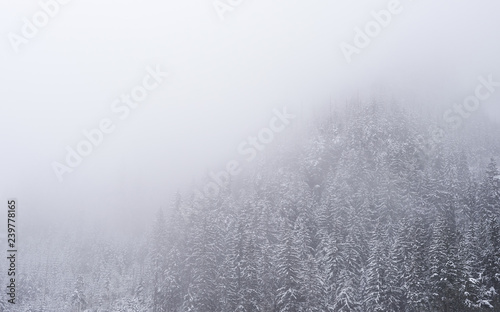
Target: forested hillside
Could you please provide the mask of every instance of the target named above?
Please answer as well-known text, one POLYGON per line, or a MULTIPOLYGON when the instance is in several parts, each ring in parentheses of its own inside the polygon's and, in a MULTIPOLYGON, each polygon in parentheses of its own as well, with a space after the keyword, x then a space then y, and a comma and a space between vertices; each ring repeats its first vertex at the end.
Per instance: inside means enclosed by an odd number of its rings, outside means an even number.
POLYGON ((328 109, 305 126, 280 140, 214 197, 198 197, 193 193, 175 195, 175 200, 151 218, 151 230, 141 238, 118 241, 92 232, 84 237, 68 233, 52 233, 53 239, 35 239, 27 243, 20 264, 19 311, 179 311, 220 312, 267 311, 272 312, 371 311, 500 311, 500 174, 496 161, 500 155, 499 128, 480 118, 471 118, 463 128, 446 132, 446 136, 431 149, 425 143, 431 135, 427 130, 433 124, 420 115, 390 101, 351 101, 342 109, 328 109))

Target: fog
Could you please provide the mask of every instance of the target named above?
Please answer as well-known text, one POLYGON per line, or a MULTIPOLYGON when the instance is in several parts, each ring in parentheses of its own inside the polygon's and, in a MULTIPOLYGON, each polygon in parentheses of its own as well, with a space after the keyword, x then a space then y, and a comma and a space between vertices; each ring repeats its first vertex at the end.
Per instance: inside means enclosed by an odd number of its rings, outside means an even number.
MULTIPOLYGON (((388 1, 244 1, 220 18, 211 1, 119 1, 79 1, 73 0, 60 9, 36 35, 15 48, 8 34, 21 35, 24 17, 31 19, 41 8, 36 1, 1 1, 0 6, 0 91, 2 102, 0 106, 0 195, 2 203, 13 197, 19 200, 21 236, 28 236, 40 229, 59 227, 80 223, 89 227, 100 225, 125 233, 135 233, 148 227, 156 210, 169 207, 176 190, 185 191, 208 172, 220 170, 228 160, 239 157, 237 150, 239 144, 268 124, 274 109, 286 108, 300 119, 306 112, 331 101, 341 102, 358 94, 370 94, 381 88, 396 97, 441 113, 474 92, 479 76, 500 80, 500 43, 498 39, 500 3, 494 0, 473 1, 400 1, 402 11, 364 48, 348 62, 340 47, 342 42, 353 44, 356 26, 362 29, 373 19, 369 12, 387 9, 388 1), (97 128, 102 118, 110 118, 116 128, 70 173, 65 173, 60 183, 52 165, 54 161, 64 164, 67 146, 74 148, 84 137, 82 131, 97 128), (141 84, 148 71, 158 67, 168 74, 123 121, 112 110, 112 104, 122 94, 141 84)), ((482 106, 481 111, 495 122, 500 122, 500 97, 497 92, 482 106)))

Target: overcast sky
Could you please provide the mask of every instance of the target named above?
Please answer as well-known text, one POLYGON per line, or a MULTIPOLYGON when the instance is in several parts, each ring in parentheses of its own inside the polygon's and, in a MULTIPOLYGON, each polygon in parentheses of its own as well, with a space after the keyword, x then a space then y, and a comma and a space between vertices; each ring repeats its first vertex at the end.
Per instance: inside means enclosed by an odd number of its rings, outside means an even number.
MULTIPOLYGON (((173 191, 209 170, 217 171, 226 161, 238 157, 236 149, 238 144, 267 125, 275 110, 286 106, 292 114, 300 112, 300 107, 322 104, 382 85, 392 92, 410 97, 430 97, 429 104, 445 108, 473 93, 480 75, 492 75, 500 82, 499 0, 400 1, 401 13, 392 16, 390 24, 348 63, 340 47, 341 42, 353 44, 355 26, 362 29, 375 18, 369 12, 386 9, 391 1, 268 1, 244 0, 220 19, 211 0, 157 1, 148 0, 136 1, 75 0, 60 6, 59 10, 36 35, 14 48, 11 34, 22 35, 23 18, 31 19, 42 9, 37 1, 5 1, 0 2, 0 140, 0 199, 3 205, 7 197, 18 197, 22 218, 31 226, 43 220, 73 218, 93 222, 98 219, 120 226, 167 205, 173 191), (82 131, 98 127, 102 118, 110 118, 115 128, 73 172, 64 175, 63 182, 59 182, 51 165, 54 161, 64 163, 67 145, 73 148, 84 138, 82 131), (114 101, 142 82, 149 66, 170 73, 127 118, 122 120, 111 108, 114 101)), ((493 120, 500 121, 500 97, 497 93, 482 108, 493 120)))

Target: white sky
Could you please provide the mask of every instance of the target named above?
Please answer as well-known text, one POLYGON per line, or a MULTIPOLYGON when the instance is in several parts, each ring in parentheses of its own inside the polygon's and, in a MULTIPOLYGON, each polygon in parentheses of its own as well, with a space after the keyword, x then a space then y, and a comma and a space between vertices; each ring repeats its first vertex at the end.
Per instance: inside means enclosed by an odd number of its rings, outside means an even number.
MULTIPOLYGON (((273 109, 285 106, 296 113, 301 106, 318 104, 381 84, 408 96, 428 94, 444 109, 474 92, 478 75, 493 74, 500 82, 499 2, 495 0, 477 2, 461 0, 420 1, 400 0, 404 10, 348 65, 339 47, 342 40, 352 44, 355 27, 363 28, 372 18, 369 12, 386 8, 389 1, 267 1, 245 0, 221 21, 212 6, 212 0, 158 1, 136 1, 74 0, 62 7, 43 29, 15 54, 7 36, 11 32, 20 34, 24 16, 30 18, 41 9, 37 1, 1 0, 0 5, 0 125, 0 206, 9 197, 18 197, 26 227, 51 219, 82 218, 90 223, 101 217, 117 224, 130 224, 162 206, 166 206, 172 192, 207 170, 219 170, 221 165, 235 157, 237 144, 267 125, 273 109), (50 165, 53 161, 64 162, 66 145, 74 147, 83 137, 80 131, 96 127, 101 118, 112 116, 110 106, 113 100, 142 81, 147 66, 154 67, 158 64, 171 75, 125 121, 116 120, 116 129, 73 173, 66 175, 63 183, 59 183, 50 165)), ((497 93, 483 108, 494 119, 500 122, 500 97, 497 93)))

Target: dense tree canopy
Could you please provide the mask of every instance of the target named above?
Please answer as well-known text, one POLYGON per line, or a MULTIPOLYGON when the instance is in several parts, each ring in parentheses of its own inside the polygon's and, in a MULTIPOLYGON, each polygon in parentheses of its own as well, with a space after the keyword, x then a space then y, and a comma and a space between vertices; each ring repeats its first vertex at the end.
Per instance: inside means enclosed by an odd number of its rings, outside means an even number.
POLYGON ((226 312, 240 311, 299 312, 330 311, 500 311, 500 175, 495 159, 499 157, 498 142, 486 140, 492 130, 479 125, 452 132, 430 151, 421 145, 421 126, 429 124, 399 106, 374 99, 368 103, 351 102, 342 113, 328 113, 295 132, 294 137, 276 142, 277 146, 232 181, 215 197, 198 198, 192 194, 177 195, 170 208, 151 217, 151 230, 147 237, 133 243, 91 239, 83 241, 67 235, 32 242, 23 260, 19 285, 19 311, 173 311, 226 312), (51 243, 62 247, 51 252, 51 243))

